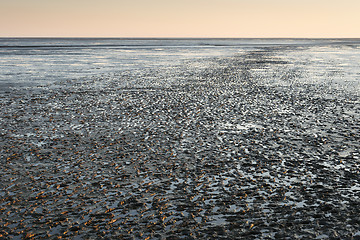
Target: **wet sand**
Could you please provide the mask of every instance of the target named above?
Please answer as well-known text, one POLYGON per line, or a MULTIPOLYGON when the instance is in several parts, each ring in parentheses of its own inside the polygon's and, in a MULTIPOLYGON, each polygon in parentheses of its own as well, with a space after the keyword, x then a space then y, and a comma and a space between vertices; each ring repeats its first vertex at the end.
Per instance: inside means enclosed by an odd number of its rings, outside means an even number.
POLYGON ((296 79, 306 78, 306 61, 300 65, 276 56, 286 49, 265 48, 228 58, 217 58, 185 63, 181 66, 140 72, 123 72, 90 79, 62 82, 56 85, 4 91, 0 100, 1 115, 0 122, 1 145, 0 171, 0 238, 8 239, 256 239, 360 239, 360 152, 359 93, 336 88, 325 80, 321 83, 301 82, 296 79))

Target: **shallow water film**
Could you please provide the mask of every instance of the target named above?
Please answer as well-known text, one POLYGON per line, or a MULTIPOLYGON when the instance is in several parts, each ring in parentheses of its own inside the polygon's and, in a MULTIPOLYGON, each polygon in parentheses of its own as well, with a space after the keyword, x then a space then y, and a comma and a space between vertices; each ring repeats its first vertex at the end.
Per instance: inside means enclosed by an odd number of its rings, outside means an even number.
POLYGON ((125 70, 24 88, 7 88, 1 94, 0 141, 0 239, 360 239, 360 121, 360 79, 360 43, 309 45, 260 46, 226 56, 188 59, 172 65, 125 70))

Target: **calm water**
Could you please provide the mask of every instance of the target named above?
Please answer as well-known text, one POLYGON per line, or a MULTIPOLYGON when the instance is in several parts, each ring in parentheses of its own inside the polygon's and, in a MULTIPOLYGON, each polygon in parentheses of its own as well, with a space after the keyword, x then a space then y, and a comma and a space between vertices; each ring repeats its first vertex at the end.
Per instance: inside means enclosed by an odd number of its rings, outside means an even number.
POLYGON ((10 87, 22 87, 37 84, 47 84, 59 80, 73 79, 90 76, 95 76, 103 74, 125 70, 150 68, 175 65, 181 63, 181 61, 202 58, 228 56, 253 50, 257 48, 287 46, 298 48, 306 47, 301 56, 295 55, 289 50, 289 57, 295 60, 309 58, 321 70, 321 62, 332 61, 339 61, 339 67, 346 72, 351 72, 352 81, 359 81, 358 65, 360 61, 359 48, 360 40, 352 39, 83 39, 57 39, 45 38, 39 39, 31 38, 0 38, 0 89, 4 90, 10 87))

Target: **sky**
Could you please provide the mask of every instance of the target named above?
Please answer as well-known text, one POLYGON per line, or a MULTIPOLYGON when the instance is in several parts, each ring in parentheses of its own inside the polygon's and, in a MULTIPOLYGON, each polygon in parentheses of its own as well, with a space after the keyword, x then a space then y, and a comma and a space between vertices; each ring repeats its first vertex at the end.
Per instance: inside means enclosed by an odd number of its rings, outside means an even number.
POLYGON ((0 37, 188 37, 253 38, 360 38, 360 0, 355 0, 0 0, 0 37))

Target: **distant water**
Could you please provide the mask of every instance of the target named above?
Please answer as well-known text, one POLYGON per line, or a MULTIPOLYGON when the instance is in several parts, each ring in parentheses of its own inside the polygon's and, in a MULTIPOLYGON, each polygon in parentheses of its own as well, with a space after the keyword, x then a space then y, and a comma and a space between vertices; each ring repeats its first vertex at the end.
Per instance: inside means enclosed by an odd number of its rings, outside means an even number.
POLYGON ((0 91, 12 87, 22 87, 37 84, 47 84, 58 80, 75 79, 90 76, 95 76, 112 72, 126 70, 169 66, 181 63, 181 61, 202 58, 229 56, 258 48, 286 46, 295 47, 308 46, 358 46, 353 50, 347 50, 347 57, 353 61, 359 61, 359 39, 115 39, 81 38, 0 38, 0 91))

